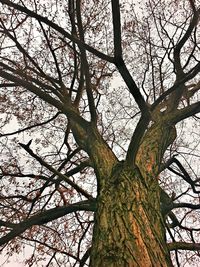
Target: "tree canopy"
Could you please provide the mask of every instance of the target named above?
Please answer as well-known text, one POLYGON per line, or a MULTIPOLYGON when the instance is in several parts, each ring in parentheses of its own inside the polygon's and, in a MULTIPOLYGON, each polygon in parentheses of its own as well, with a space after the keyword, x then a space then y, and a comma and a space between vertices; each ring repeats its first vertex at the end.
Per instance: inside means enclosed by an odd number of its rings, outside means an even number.
MULTIPOLYGON (((150 1, 112 0, 89 1, 70 0, 66 1, 56 0, 47 1, 27 0, 0 0, 0 147, 1 151, 0 182, 0 238, 1 252, 7 253, 8 258, 15 253, 19 253, 28 247, 30 253, 24 261, 27 266, 104 266, 139 266, 135 262, 124 259, 124 265, 108 265, 107 260, 114 262, 121 245, 118 239, 129 240, 128 234, 115 232, 111 246, 109 236, 106 240, 106 235, 116 225, 127 228, 138 241, 133 245, 133 252, 136 247, 144 248, 144 257, 147 263, 153 260, 148 252, 149 243, 156 247, 162 243, 159 253, 159 260, 169 252, 174 266, 198 266, 200 246, 200 216, 199 139, 200 121, 198 115, 200 108, 199 94, 200 90, 200 33, 199 28, 200 6, 199 0, 154 0, 150 1), (106 261, 101 265, 94 265, 97 250, 100 256, 106 254, 106 261), (148 241, 141 244, 140 237, 145 239, 145 230, 148 241), (105 248, 100 244, 103 239, 105 243, 105 248)), ((171 266, 169 258, 163 266, 171 266)), ((140 261, 139 251, 134 256, 140 261)), ((128 251, 131 243, 125 246, 128 251)))

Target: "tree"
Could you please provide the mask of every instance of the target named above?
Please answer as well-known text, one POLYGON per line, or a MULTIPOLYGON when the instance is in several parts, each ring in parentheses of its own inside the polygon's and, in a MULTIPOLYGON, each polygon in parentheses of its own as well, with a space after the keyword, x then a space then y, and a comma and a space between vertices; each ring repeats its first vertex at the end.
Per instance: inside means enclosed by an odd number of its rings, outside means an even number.
POLYGON ((130 1, 80 1, 76 0, 60 1, 50 1, 22 0, 18 1, 0 0, 0 41, 1 113, 1 155, 2 159, 1 172, 1 218, 0 222, 2 251, 7 251, 9 256, 29 245, 33 248, 31 256, 25 260, 28 266, 46 261, 45 266, 81 266, 88 265, 92 267, 153 266, 183 266, 187 260, 191 265, 198 261, 200 246, 199 239, 199 184, 197 165, 199 144, 197 139, 199 123, 197 114, 200 110, 198 95, 200 86, 199 35, 198 26, 200 10, 198 0, 179 1, 171 0, 142 1, 134 4, 130 1))

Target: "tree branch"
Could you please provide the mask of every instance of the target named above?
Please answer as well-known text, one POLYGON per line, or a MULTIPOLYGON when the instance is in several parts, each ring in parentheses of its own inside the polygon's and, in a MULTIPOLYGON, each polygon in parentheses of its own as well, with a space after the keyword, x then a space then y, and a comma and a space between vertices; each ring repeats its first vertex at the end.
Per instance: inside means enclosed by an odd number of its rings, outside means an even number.
POLYGON ((44 72, 39 66, 36 62, 22 46, 19 42, 16 37, 14 37, 4 25, 4 24, 2 21, 3 28, 5 32, 5 33, 16 45, 16 46, 18 49, 22 54, 24 56, 28 59, 29 59, 29 60, 33 66, 37 69, 41 76, 48 80, 49 82, 55 86, 56 84, 55 85, 55 80, 52 79, 46 74, 44 72))
POLYGON ((68 99, 67 104, 68 105, 64 105, 63 103, 49 95, 49 94, 41 90, 41 89, 34 85, 30 82, 26 80, 23 80, 14 75, 4 71, 3 69, 0 69, 0 76, 8 80, 18 84, 18 85, 23 87, 29 91, 33 93, 39 97, 44 101, 52 105, 64 113, 80 125, 84 127, 85 128, 87 122, 79 115, 77 113, 70 102, 69 101, 68 99))
POLYGON ((122 58, 122 54, 121 39, 121 24, 120 13, 120 9, 119 0, 112 0, 112 16, 113 22, 114 40, 114 57, 116 62, 117 60, 122 58))
POLYGON ((193 78, 200 72, 200 62, 198 62, 188 73, 184 74, 184 77, 178 81, 176 81, 172 87, 171 87, 166 91, 153 103, 151 107, 151 111, 153 111, 158 105, 161 102, 169 95, 177 89, 177 88, 193 78))
POLYGON ((148 125, 150 120, 150 116, 148 116, 148 112, 146 115, 142 115, 136 127, 131 139, 128 149, 126 159, 129 164, 134 164, 135 162, 136 157, 140 144, 142 138, 148 125))
POLYGON ((179 176, 183 179, 189 184, 190 184, 192 188, 194 193, 200 193, 200 191, 197 191, 195 187, 196 183, 200 180, 193 181, 188 173, 179 160, 174 156, 174 157, 173 157, 168 161, 168 165, 167 168, 172 172, 179 176), (180 173, 169 166, 174 163, 175 163, 178 167, 182 173, 180 173))
POLYGON ((27 130, 29 130, 36 127, 42 126, 46 124, 47 124, 52 121, 56 118, 61 114, 61 112, 57 112, 54 116, 46 121, 39 123, 38 123, 34 125, 29 126, 23 129, 18 130, 13 132, 2 134, 0 132, 0 137, 8 136, 18 134, 27 130))
POLYGON ((48 25, 60 33, 68 39, 81 46, 85 49, 89 51, 91 53, 102 59, 107 61, 111 63, 114 63, 114 58, 103 53, 88 45, 84 43, 79 39, 77 37, 70 34, 61 27, 55 23, 47 19, 47 17, 44 17, 25 7, 18 4, 12 2, 8 0, 1 0, 0 4, 4 4, 22 12, 28 15, 29 16, 34 18, 48 25))
POLYGON ((80 260, 80 264, 79 267, 83 267, 85 264, 90 255, 91 251, 91 247, 89 247, 83 256, 80 260))
POLYGON ((175 68, 177 72, 177 80, 178 80, 180 76, 181 78, 183 74, 184 76, 183 70, 181 65, 180 54, 182 48, 186 42, 189 38, 193 30, 196 26, 198 22, 199 19, 200 9, 196 11, 193 4, 193 10, 194 14, 192 19, 188 27, 188 28, 183 36, 180 40, 176 45, 174 49, 174 60, 175 68))
POLYGON ((6 235, 1 238, 0 239, 0 246, 5 244, 9 242, 9 241, 23 233, 26 230, 34 225, 40 225, 45 224, 56 219, 66 215, 67 214, 78 211, 91 211, 95 212, 96 210, 96 202, 93 200, 85 200, 87 201, 83 201, 72 204, 65 206, 53 208, 37 214, 19 223, 14 225, 14 227, 11 223, 10 226, 13 226, 13 230, 6 235))
POLYGON ((72 181, 65 175, 61 173, 55 169, 47 163, 44 161, 38 156, 30 149, 29 145, 25 145, 21 143, 19 143, 26 151, 42 165, 44 166, 49 170, 59 177, 62 181, 64 181, 74 188, 77 192, 81 193, 82 195, 89 199, 93 199, 93 197, 88 193, 80 187, 75 183, 72 181))
POLYGON ((40 26, 42 30, 43 34, 45 38, 50 51, 54 60, 58 75, 59 81, 61 84, 62 82, 62 77, 61 72, 57 58, 54 50, 53 49, 49 39, 45 30, 41 22, 39 21, 40 26))
POLYGON ((115 63, 115 64, 119 71, 130 92, 134 98, 139 107, 141 112, 144 114, 148 113, 149 112, 149 108, 144 99, 138 87, 132 77, 126 66, 124 61, 122 60, 124 59, 118 59, 115 63))
MULTIPOLYGON (((89 106, 91 117, 92 122, 96 125, 97 121, 97 116, 95 104, 92 90, 91 85, 91 81, 89 69, 89 66, 85 49, 83 47, 79 46, 81 53, 81 62, 83 70, 85 77, 86 86, 86 90, 89 106)), ((84 33, 81 16, 81 8, 80 6, 81 4, 79 0, 76 0, 77 21, 80 38, 83 43, 85 43, 84 38, 84 33)))
MULTIPOLYGON (((11 63, 15 65, 15 68, 12 67, 7 64, 0 62, 0 67, 1 65, 2 69, 7 71, 22 80, 23 79, 30 82, 35 85, 40 86, 38 87, 43 88, 43 91, 47 92, 51 92, 57 97, 60 99, 63 96, 58 92, 58 88, 53 81, 53 85, 54 85, 57 87, 55 88, 47 84, 46 81, 44 82, 37 78, 34 78, 33 75, 31 75, 27 74, 27 70, 35 71, 34 69, 30 68, 27 65, 24 69, 20 69, 17 65, 16 62, 9 60, 9 63, 11 63)), ((50 79, 48 76, 47 78, 48 82, 50 79)), ((20 85, 16 83, 16 87, 20 85)), ((22 54, 24 54, 23 51, 22 54)), ((38 71, 37 74, 38 76, 38 71)))
POLYGON ((189 117, 193 116, 198 113, 200 112, 200 102, 199 102, 192 104, 182 109, 179 109, 175 111, 174 112, 171 116, 171 122, 175 124, 189 117))
POLYGON ((181 207, 185 208, 194 209, 192 210, 200 209, 200 204, 194 204, 182 202, 180 203, 173 203, 173 209, 176 208, 183 208, 181 207))
POLYGON ((171 242, 173 243, 169 243, 167 244, 168 248, 170 251, 175 250, 189 250, 193 251, 197 250, 196 251, 200 250, 200 243, 194 243, 178 242, 171 242))

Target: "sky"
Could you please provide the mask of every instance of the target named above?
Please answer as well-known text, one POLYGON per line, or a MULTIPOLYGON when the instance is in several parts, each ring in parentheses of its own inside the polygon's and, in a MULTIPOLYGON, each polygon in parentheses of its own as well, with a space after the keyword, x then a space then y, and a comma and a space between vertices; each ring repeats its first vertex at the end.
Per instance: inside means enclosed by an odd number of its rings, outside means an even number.
POLYGON ((5 257, 2 255, 0 255, 0 267, 24 267, 25 265, 21 263, 19 263, 18 264, 17 259, 16 257, 18 256, 14 256, 9 259, 9 263, 4 263, 5 261, 5 257))

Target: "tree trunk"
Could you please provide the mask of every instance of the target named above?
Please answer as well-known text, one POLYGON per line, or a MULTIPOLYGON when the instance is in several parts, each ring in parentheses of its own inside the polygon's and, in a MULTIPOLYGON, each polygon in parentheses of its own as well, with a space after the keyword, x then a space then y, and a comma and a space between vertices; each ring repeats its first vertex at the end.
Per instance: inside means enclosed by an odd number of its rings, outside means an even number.
POLYGON ((98 198, 98 210, 96 216, 93 237, 93 242, 91 256, 90 267, 125 267, 142 266, 146 267, 155 266, 172 266, 169 253, 166 246, 164 228, 160 208, 160 195, 158 182, 154 180, 148 190, 144 180, 141 175, 138 169, 131 170, 121 162, 114 167, 111 177, 107 181, 98 198))
POLYGON ((91 254, 90 267, 125 267, 142 266, 140 267, 172 266, 169 252, 167 248, 165 237, 165 229, 160 207, 160 189, 158 181, 158 175, 163 155, 167 148, 174 140, 176 136, 176 129, 162 119, 159 123, 155 123, 146 131, 137 153, 136 159, 136 163, 131 166, 126 162, 120 162, 114 165, 111 172, 103 181, 98 197, 97 211, 95 221, 91 254))

